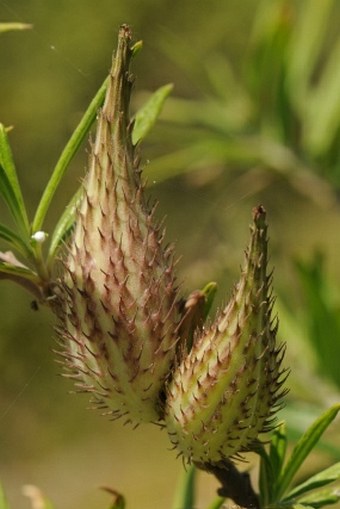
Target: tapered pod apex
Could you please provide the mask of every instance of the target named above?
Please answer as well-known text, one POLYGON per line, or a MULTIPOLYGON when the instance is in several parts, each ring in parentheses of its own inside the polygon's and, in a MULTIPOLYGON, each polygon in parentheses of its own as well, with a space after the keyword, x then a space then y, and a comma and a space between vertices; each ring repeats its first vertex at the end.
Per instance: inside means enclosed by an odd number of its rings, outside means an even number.
POLYGON ((154 210, 145 201, 141 175, 131 138, 132 124, 129 117, 129 107, 132 78, 130 72, 130 61, 134 51, 129 27, 123 25, 119 32, 117 49, 113 61, 104 105, 99 113, 95 140, 91 147, 89 169, 84 182, 83 197, 77 213, 74 234, 69 244, 61 283, 59 336, 63 349, 62 353, 68 376, 74 379, 79 389, 92 393, 94 404, 105 410, 113 419, 123 416, 130 422, 157 421, 162 417, 161 394, 175 355, 179 317, 177 290, 174 274, 172 252, 163 246, 163 235, 153 218, 154 210))
POLYGON ((239 453, 251 449, 257 441, 258 434, 271 428, 273 416, 280 406, 285 391, 280 389, 285 378, 281 365, 284 348, 276 345, 277 322, 272 317, 271 276, 267 274, 267 228, 264 208, 260 206, 254 209, 250 241, 246 252, 244 265, 240 279, 227 306, 218 315, 212 326, 199 332, 188 355, 182 358, 167 388, 166 421, 170 439, 184 457, 208 469, 213 465, 220 465, 229 458, 237 457, 239 453))

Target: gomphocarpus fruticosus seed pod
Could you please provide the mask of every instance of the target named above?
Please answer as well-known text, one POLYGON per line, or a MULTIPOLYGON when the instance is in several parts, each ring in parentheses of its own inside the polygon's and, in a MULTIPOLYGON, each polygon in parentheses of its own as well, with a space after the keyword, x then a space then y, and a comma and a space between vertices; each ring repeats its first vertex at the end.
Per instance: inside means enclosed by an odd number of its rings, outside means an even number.
POLYGON ((110 75, 105 102, 98 116, 97 133, 91 148, 89 167, 84 183, 83 197, 77 213, 74 234, 69 244, 61 283, 59 336, 64 349, 62 353, 70 377, 74 378, 79 390, 91 391, 95 405, 106 410, 113 418, 124 416, 133 423, 158 421, 162 416, 161 393, 175 356, 179 317, 177 291, 173 270, 172 249, 163 247, 161 227, 154 224, 153 213, 145 201, 138 162, 131 139, 132 127, 128 112, 132 81, 128 66, 133 53, 130 30, 124 25, 120 30, 117 50, 110 75))
POLYGON ((277 321, 272 319, 271 276, 267 274, 267 229, 264 209, 260 206, 254 210, 250 244, 246 252, 246 260, 241 277, 227 306, 218 316, 214 323, 197 334, 189 354, 184 353, 167 388, 165 419, 171 441, 185 458, 207 469, 252 448, 255 444, 259 433, 270 429, 274 415, 285 391, 280 389, 286 376, 281 367, 284 348, 276 344, 277 321))

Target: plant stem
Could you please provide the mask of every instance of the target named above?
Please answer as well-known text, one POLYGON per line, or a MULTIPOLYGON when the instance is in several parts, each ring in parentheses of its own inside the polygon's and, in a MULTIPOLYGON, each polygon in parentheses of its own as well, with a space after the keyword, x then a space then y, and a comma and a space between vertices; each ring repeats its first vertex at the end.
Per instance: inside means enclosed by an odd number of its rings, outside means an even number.
POLYGON ((239 472, 233 463, 229 460, 225 460, 216 465, 197 463, 195 463, 197 467, 213 474, 222 485, 217 492, 219 496, 231 499, 233 501, 244 509, 260 509, 260 505, 258 496, 253 489, 250 481, 249 474, 239 472))

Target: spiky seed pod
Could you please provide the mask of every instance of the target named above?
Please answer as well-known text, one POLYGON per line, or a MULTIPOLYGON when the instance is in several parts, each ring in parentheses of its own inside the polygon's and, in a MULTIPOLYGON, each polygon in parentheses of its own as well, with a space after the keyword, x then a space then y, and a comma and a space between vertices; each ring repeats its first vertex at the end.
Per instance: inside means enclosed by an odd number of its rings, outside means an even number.
POLYGON ((158 421, 161 416, 160 394, 174 357, 179 316, 172 251, 163 247, 161 227, 153 225, 153 212, 145 202, 138 164, 131 138, 132 125, 128 113, 132 80, 128 69, 133 50, 130 45, 131 35, 128 27, 122 26, 119 33, 118 47, 110 75, 105 102, 99 114, 95 141, 91 149, 89 170, 85 180, 83 197, 77 214, 74 234, 70 243, 61 284, 61 306, 59 335, 65 348, 63 354, 70 377, 75 379, 79 389, 92 392, 95 405, 106 410, 114 418, 126 415, 126 420, 136 423, 144 421, 158 421))
POLYGON ((273 301, 271 294, 271 276, 267 275, 267 229, 264 210, 261 206, 253 210, 254 223, 251 228, 251 239, 247 250, 245 263, 239 283, 235 287, 232 298, 226 307, 219 315, 213 325, 199 333, 189 354, 181 360, 167 388, 165 418, 170 439, 184 457, 203 466, 216 465, 231 457, 236 457, 240 452, 248 450, 254 445, 259 433, 271 428, 273 415, 280 405, 283 394, 280 390, 284 377, 281 365, 284 349, 276 345, 277 322, 271 318, 273 301))

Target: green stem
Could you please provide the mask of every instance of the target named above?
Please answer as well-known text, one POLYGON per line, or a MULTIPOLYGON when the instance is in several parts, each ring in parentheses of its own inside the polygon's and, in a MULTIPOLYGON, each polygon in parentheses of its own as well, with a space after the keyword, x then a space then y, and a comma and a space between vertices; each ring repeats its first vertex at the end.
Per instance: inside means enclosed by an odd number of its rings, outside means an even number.
POLYGON ((173 509, 194 509, 195 499, 195 487, 196 473, 196 469, 192 464, 182 475, 178 489, 174 500, 173 509))
POLYGON ((32 231, 33 233, 41 229, 44 220, 53 197, 60 182, 65 173, 70 162, 73 159, 83 140, 88 133, 94 120, 95 120, 97 112, 104 99, 108 82, 108 78, 106 78, 88 107, 85 113, 62 152, 43 194, 37 209, 32 225, 32 231))
POLYGON ((42 281, 49 283, 50 281, 50 274, 46 266, 42 250, 42 245, 38 243, 37 243, 33 246, 35 267, 38 274, 42 281))

